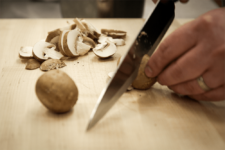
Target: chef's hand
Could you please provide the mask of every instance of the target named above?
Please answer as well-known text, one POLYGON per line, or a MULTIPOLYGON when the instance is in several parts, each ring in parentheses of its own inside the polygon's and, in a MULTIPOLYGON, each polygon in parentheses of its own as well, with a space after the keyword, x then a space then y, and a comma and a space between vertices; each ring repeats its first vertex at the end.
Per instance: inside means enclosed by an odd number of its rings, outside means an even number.
POLYGON ((158 82, 163 85, 167 85, 170 89, 179 94, 186 95, 194 99, 199 100, 208 100, 212 101, 221 100, 225 100, 225 18, 224 16, 225 12, 225 8, 220 8, 209 12, 201 16, 193 21, 186 24, 182 26, 175 31, 166 38, 159 46, 156 52, 153 54, 145 68, 145 72, 148 77, 154 77, 158 76, 158 82), (203 77, 205 83, 211 90, 207 91, 203 90, 199 85, 196 79, 200 76, 203 77))
MULTIPOLYGON (((180 0, 180 2, 185 3, 189 1, 190 0, 180 0)), ((155 3, 157 3, 158 0, 151 0, 155 3)), ((162 1, 164 0, 160 0, 162 1)), ((165 1, 166 1, 167 0, 165 0, 165 1)))

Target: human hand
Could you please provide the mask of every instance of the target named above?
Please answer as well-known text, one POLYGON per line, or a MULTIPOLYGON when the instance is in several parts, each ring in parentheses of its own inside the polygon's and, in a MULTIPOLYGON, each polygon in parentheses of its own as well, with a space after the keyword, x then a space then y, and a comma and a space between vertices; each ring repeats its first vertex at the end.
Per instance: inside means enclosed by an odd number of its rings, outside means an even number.
MULTIPOLYGON (((185 3, 189 1, 190 0, 180 0, 180 2, 185 3)), ((158 0, 151 0, 156 4, 158 0)), ((160 0, 162 1, 164 0, 160 0)))
POLYGON ((220 8, 209 12, 201 16, 195 20, 184 25, 179 28, 166 38, 159 46, 156 52, 153 54, 145 68, 145 72, 148 77, 154 77, 158 76, 158 82, 163 85, 167 85, 170 89, 179 94, 186 95, 194 99, 199 100, 225 100, 225 20, 224 16, 225 12, 225 8, 220 8), (196 79, 202 75, 205 83, 211 90, 205 91, 199 86, 196 79))

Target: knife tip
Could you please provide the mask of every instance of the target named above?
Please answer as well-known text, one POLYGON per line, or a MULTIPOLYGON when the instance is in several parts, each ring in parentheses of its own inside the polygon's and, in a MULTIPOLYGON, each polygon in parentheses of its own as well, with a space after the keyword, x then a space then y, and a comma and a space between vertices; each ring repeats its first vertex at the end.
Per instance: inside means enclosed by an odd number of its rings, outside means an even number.
POLYGON ((91 118, 86 129, 86 131, 88 131, 94 126, 95 126, 99 119, 93 118, 91 118))
POLYGON ((91 123, 89 123, 86 129, 86 131, 89 131, 90 130, 92 126, 89 124, 91 123))

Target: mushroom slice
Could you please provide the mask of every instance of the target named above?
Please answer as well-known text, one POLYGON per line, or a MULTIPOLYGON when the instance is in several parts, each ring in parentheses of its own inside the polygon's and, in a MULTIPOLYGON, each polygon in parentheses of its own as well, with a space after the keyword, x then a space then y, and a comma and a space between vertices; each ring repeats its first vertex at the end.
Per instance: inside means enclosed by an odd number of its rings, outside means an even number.
POLYGON ((59 36, 60 35, 54 37, 54 39, 53 37, 49 43, 56 44, 57 44, 59 40, 59 36))
POLYGON ((59 40, 59 37, 61 36, 56 36, 48 43, 52 43, 52 44, 56 45, 56 51, 60 51, 58 44, 59 40))
POLYGON ((86 29, 92 34, 94 35, 94 32, 97 32, 97 29, 90 23, 85 20, 82 20, 81 22, 86 29))
POLYGON ((116 50, 117 49, 115 44, 109 41, 108 41, 101 43, 96 46, 93 50, 93 51, 95 54, 96 55, 101 58, 107 58, 115 54, 116 50))
POLYGON ((48 48, 44 49, 44 51, 43 51, 45 55, 44 56, 44 57, 49 58, 56 59, 60 59, 64 57, 64 55, 63 55, 59 52, 55 50, 55 47, 51 48, 50 49, 48 48))
POLYGON ((29 59, 27 63, 26 68, 28 70, 33 70, 39 68, 41 64, 40 63, 40 62, 35 59, 29 59))
POLYGON ((65 33, 69 31, 70 30, 65 30, 61 32, 58 43, 58 47, 61 53, 65 56, 67 56, 64 50, 63 43, 63 41, 65 33))
POLYGON ((48 35, 45 41, 48 42, 49 42, 55 37, 60 35, 61 31, 60 29, 55 29, 55 30, 48 32, 48 35))
POLYGON ((55 69, 61 68, 67 65, 61 60, 57 59, 50 59, 46 61, 41 64, 40 69, 44 71, 47 71, 55 69))
POLYGON ((83 43, 83 37, 81 36, 79 36, 77 42, 76 40, 76 45, 77 53, 80 55, 85 55, 91 48, 92 47, 88 44, 83 43))
POLYGON ((85 27, 88 31, 89 32, 88 36, 94 40, 98 39, 100 36, 101 35, 93 25, 85 20, 83 20, 80 22, 84 25, 82 26, 86 26, 85 27))
POLYGON ((126 32, 124 31, 119 30, 107 29, 101 29, 101 33, 111 37, 114 38, 125 38, 126 36, 126 32))
POLYGON ((25 47, 21 47, 19 53, 20 58, 24 59, 28 59, 33 58, 32 50, 33 48, 34 47, 26 46, 25 47))
POLYGON ((59 36, 60 35, 62 31, 67 30, 72 30, 76 28, 76 24, 74 24, 64 27, 53 30, 49 32, 48 31, 48 35, 45 41, 47 42, 51 42, 51 40, 57 36, 59 36))
POLYGON ((120 46, 125 45, 125 43, 124 39, 113 39, 112 37, 108 37, 109 41, 113 42, 115 45, 120 46))
POLYGON ((108 39, 109 38, 105 35, 103 34, 99 37, 98 41, 99 43, 103 43, 107 41, 108 39))
POLYGON ((83 34, 88 35, 88 31, 84 25, 82 24, 81 20, 80 20, 77 18, 76 18, 73 20, 77 26, 83 34))
POLYGON ((77 51, 76 46, 77 48, 76 44, 77 46, 77 42, 76 42, 78 37, 80 34, 81 33, 77 30, 70 30, 72 31, 67 31, 69 32, 65 33, 63 41, 63 47, 66 55, 70 57, 78 56, 80 54, 77 51))
POLYGON ((44 41, 46 40, 41 40, 35 44, 33 48, 33 54, 34 58, 38 60, 39 61, 44 61, 48 59, 49 58, 45 57, 45 55, 44 50, 46 49, 55 48, 57 47, 53 44, 46 42, 44 41))
POLYGON ((92 41, 94 40, 88 37, 85 37, 84 35, 83 39, 83 43, 88 45, 92 47, 90 48, 95 48, 95 44, 96 45, 94 41, 92 41))

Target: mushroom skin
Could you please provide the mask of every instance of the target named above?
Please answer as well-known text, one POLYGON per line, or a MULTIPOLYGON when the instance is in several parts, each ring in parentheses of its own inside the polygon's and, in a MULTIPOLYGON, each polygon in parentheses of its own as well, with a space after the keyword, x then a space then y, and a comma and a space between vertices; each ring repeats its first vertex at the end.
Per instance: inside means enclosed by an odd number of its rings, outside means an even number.
POLYGON ((151 86, 155 84, 156 80, 156 78, 151 78, 147 77, 144 70, 145 70, 145 67, 150 57, 147 54, 143 56, 138 72, 138 74, 134 81, 133 80, 132 85, 135 89, 144 90, 149 89, 151 86))

